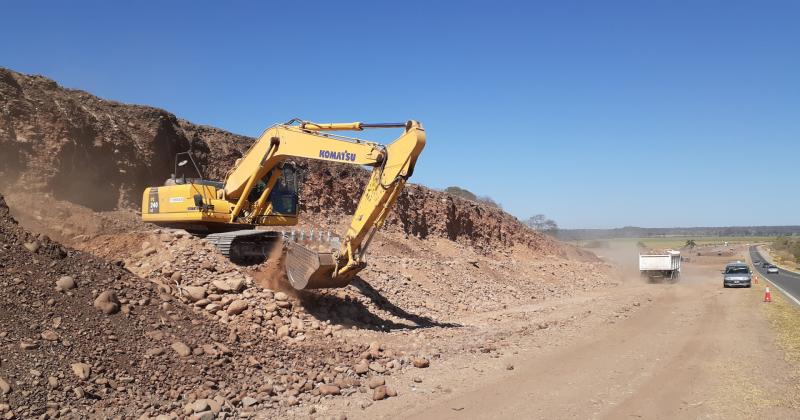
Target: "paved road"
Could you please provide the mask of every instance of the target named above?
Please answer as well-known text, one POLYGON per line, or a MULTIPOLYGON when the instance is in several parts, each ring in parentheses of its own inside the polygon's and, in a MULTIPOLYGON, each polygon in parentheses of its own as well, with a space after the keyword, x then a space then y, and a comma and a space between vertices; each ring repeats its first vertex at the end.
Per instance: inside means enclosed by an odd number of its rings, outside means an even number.
MULTIPOLYGON (((765 277, 797 300, 800 300, 800 274, 781 269, 780 268, 778 273, 769 274, 761 267, 755 267, 756 270, 761 277, 765 277)), ((750 246, 750 252, 751 260, 755 261, 756 260, 767 261, 754 246, 750 246)))

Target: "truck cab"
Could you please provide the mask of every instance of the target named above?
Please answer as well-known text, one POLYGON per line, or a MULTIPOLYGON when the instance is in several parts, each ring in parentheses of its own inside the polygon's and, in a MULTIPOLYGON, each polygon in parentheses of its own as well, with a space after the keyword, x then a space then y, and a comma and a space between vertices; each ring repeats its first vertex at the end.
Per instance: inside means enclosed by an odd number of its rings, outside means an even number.
POLYGON ((725 288, 732 287, 751 287, 751 271, 747 264, 740 262, 734 262, 726 265, 725 269, 722 271, 723 275, 723 285, 725 288))

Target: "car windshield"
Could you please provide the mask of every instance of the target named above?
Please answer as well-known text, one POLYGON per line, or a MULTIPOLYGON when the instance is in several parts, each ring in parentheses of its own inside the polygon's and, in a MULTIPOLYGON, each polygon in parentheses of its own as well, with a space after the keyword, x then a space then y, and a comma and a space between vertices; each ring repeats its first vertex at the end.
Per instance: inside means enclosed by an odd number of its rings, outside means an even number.
POLYGON ((747 267, 740 266, 737 266, 733 267, 728 267, 726 270, 726 274, 747 274, 749 271, 747 267))

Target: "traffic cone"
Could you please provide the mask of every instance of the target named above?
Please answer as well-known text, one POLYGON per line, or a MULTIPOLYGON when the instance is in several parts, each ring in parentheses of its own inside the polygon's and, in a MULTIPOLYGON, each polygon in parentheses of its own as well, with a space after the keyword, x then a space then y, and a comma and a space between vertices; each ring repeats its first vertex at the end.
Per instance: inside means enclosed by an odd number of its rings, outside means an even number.
POLYGON ((772 301, 771 297, 771 293, 769 287, 766 287, 765 289, 764 302, 770 302, 772 301))
POLYGON ((754 282, 755 284, 759 284, 758 277, 757 275, 754 275, 754 282))

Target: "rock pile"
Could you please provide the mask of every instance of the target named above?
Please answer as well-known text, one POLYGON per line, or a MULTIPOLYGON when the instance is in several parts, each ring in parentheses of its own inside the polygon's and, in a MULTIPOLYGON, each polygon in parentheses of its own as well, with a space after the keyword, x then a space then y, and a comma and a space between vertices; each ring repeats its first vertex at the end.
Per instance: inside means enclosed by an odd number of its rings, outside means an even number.
MULTIPOLYGON (((137 277, 116 263, 100 260, 19 228, 0 195, 0 307, 0 414, 6 418, 57 417, 143 417, 192 415, 201 418, 221 418, 259 413, 279 413, 341 395, 372 392, 366 383, 372 376, 384 376, 412 366, 412 356, 374 345, 350 343, 337 337, 337 327, 307 315, 297 301, 284 293, 255 288, 240 272, 231 271, 223 264, 184 264, 170 270, 141 263, 135 269, 150 270, 153 282, 137 277)), ((208 251, 203 243, 172 233, 157 233, 176 242, 190 241, 193 249, 208 251)), ((157 256, 145 246, 141 255, 157 256)), ((170 249, 167 241, 158 245, 170 249)))

